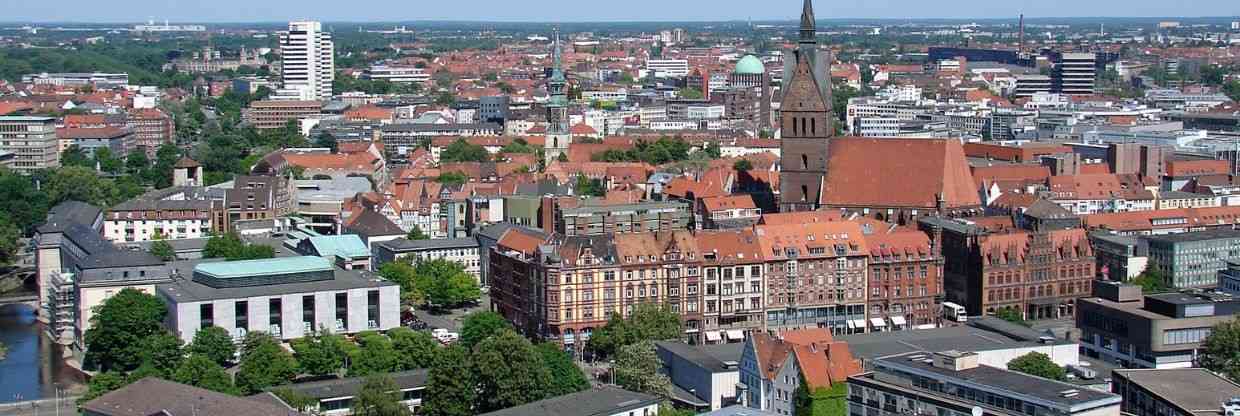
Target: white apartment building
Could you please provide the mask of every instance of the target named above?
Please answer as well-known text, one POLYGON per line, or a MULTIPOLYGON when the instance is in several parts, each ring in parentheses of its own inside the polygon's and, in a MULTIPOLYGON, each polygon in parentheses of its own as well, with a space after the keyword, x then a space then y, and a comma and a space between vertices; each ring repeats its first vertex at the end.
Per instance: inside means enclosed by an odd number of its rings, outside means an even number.
POLYGON ((608 90, 598 90, 584 91, 582 94, 582 98, 587 101, 599 101, 624 102, 628 100, 627 89, 620 88, 622 89, 608 90))
POLYGON ((372 248, 373 253, 372 258, 375 270, 382 264, 410 257, 414 258, 414 263, 441 259, 455 262, 460 264, 464 267, 465 271, 481 281, 480 263, 481 259, 479 245, 475 238, 454 238, 450 239, 415 240, 397 239, 374 244, 372 248))
POLYGON ((399 66, 373 65, 363 72, 362 78, 370 80, 385 80, 395 83, 424 83, 431 80, 431 74, 423 68, 419 68, 411 66, 399 66))
POLYGON ((0 151, 12 153, 14 158, 7 166, 17 172, 29 173, 42 169, 59 167, 59 144, 56 132, 56 119, 47 117, 11 116, 0 116, 0 151))
POLYGON ((657 77, 686 77, 690 72, 689 66, 687 60, 679 59, 663 59, 661 60, 648 60, 646 68, 640 76, 644 77, 648 74, 652 74, 657 77))
POLYGON ((330 34, 322 31, 321 23, 316 21, 295 21, 289 23, 288 31, 280 35, 280 47, 282 59, 282 69, 283 89, 301 91, 303 97, 326 101, 332 97, 332 83, 334 79, 334 47, 330 34))

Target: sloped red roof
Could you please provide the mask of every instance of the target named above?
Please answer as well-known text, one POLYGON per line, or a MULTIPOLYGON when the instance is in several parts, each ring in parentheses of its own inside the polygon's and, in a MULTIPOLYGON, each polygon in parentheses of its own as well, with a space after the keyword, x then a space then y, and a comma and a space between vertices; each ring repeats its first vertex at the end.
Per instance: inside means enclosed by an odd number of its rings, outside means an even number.
POLYGON ((850 137, 831 139, 828 172, 821 203, 828 206, 873 206, 935 208, 940 194, 947 208, 979 207, 981 203, 959 140, 939 139, 860 138, 850 137))
POLYGON ((733 209, 757 209, 749 193, 736 195, 718 196, 704 198, 700 199, 708 212, 733 209))

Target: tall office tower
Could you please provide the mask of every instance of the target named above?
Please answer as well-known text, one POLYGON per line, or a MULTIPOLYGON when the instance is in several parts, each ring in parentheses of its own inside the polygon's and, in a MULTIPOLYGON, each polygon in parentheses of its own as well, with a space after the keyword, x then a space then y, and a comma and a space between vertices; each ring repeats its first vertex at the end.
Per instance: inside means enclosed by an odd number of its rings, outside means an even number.
POLYGON ((783 97, 780 109, 781 151, 780 212, 816 210, 821 202, 821 194, 827 171, 829 138, 834 135, 832 110, 831 83, 828 70, 831 59, 827 51, 819 51, 816 36, 816 25, 811 0, 805 0, 801 19, 800 38, 797 48, 785 54, 785 61, 783 97))
POLYGON ((1068 53, 1056 53, 1053 58, 1052 83, 1053 92, 1072 95, 1086 95, 1093 94, 1097 72, 1097 56, 1093 53, 1068 53))
POLYGON ((333 93, 332 88, 334 77, 334 47, 330 34, 322 31, 321 23, 316 21, 295 21, 289 23, 289 30, 280 36, 280 45, 282 64, 283 90, 298 91, 299 99, 325 101, 330 99, 333 93))
POLYGON ((549 165, 567 153, 572 140, 569 124, 568 113, 568 101, 566 88, 567 80, 562 69, 562 52, 559 37, 558 28, 554 37, 552 74, 547 82, 547 87, 550 98, 546 105, 548 126, 544 146, 545 164, 549 165))

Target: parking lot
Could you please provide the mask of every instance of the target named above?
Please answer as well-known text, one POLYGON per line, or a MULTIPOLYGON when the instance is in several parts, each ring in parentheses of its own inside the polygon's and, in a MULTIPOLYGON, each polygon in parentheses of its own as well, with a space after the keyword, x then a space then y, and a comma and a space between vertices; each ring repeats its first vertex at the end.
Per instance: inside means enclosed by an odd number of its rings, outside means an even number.
POLYGON ((478 311, 486 311, 490 310, 490 296, 484 293, 478 305, 466 308, 432 312, 424 309, 415 309, 414 314, 417 318, 428 324, 430 328, 443 328, 453 332, 459 332, 460 327, 464 316, 470 313, 478 311))

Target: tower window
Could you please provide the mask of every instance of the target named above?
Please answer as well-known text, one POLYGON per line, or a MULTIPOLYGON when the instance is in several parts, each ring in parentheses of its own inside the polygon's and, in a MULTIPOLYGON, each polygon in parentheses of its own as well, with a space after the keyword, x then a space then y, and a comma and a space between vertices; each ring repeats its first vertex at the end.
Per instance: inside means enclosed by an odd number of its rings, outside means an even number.
POLYGON ((802 154, 801 157, 802 165, 802 169, 808 169, 808 158, 806 154, 802 154))
POLYGON ((811 118, 810 121, 810 134, 812 135, 816 135, 816 118, 811 118))
POLYGON ((805 184, 801 186, 802 194, 802 202, 804 202, 808 201, 808 188, 805 184))

